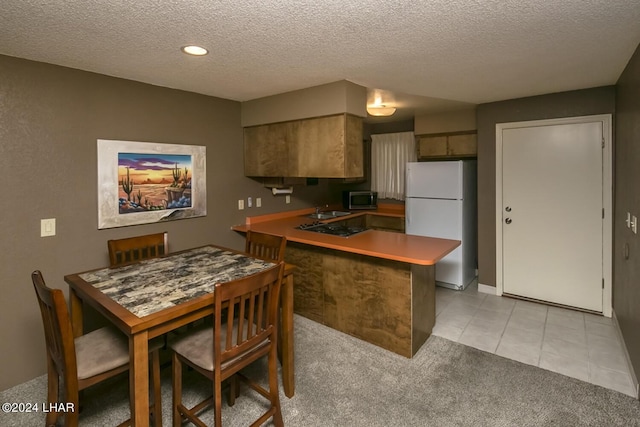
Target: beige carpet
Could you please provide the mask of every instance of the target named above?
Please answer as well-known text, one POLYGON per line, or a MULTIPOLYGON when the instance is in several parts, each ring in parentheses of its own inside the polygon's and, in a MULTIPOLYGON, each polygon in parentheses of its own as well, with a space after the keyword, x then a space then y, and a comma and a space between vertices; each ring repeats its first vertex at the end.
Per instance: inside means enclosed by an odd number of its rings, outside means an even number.
MULTIPOLYGON (((287 426, 574 426, 640 426, 640 402, 620 393, 432 336, 414 358, 410 360, 373 346, 296 315, 296 395, 291 399, 286 398, 280 389, 284 421, 287 426)), ((114 425, 129 417, 127 384, 125 377, 104 387, 98 386, 86 393, 81 426, 114 425)), ((233 409, 223 404, 223 423, 228 426, 248 425, 262 409, 259 397, 244 390, 233 409)), ((44 376, 1 393, 1 402, 42 402, 45 396, 46 381, 44 376)), ((0 426, 41 426, 44 422, 44 414, 28 414, 0 413, 0 426)), ((163 425, 171 425, 171 401, 170 370, 163 370, 163 425)), ((191 372, 185 381, 189 398, 194 399, 208 392, 209 384, 191 372)), ((213 417, 210 412, 203 417, 211 426, 213 417)))

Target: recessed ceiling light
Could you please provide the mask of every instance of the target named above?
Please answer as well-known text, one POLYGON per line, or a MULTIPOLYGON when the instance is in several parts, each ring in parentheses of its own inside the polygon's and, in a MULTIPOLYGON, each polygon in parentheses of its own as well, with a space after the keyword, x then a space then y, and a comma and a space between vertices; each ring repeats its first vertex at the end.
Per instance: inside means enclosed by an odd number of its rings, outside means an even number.
POLYGON ((208 54, 208 50, 205 48, 199 46, 193 45, 188 45, 181 48, 181 49, 184 53, 195 56, 202 56, 208 54))

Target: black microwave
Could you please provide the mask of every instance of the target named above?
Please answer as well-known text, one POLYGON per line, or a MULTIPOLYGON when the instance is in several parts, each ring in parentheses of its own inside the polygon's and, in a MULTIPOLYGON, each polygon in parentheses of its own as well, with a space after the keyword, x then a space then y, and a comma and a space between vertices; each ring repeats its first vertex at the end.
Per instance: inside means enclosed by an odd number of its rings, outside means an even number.
POLYGON ((369 191, 343 191, 343 205, 344 209, 350 210, 363 209, 377 209, 377 192, 369 191))

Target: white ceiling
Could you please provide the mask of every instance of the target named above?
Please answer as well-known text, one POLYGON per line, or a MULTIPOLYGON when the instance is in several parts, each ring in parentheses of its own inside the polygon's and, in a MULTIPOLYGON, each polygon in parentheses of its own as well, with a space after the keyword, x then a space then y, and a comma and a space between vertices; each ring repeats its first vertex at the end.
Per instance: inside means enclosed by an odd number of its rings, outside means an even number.
POLYGON ((453 109, 468 105, 562 91, 615 84, 640 41, 640 0, 313 0, 2 0, 0 8, 0 53, 238 101, 244 101, 345 79, 368 88, 387 90, 393 99, 382 101, 409 110, 431 111, 453 109), (187 44, 199 44, 211 50, 208 56, 197 58, 184 55, 179 48, 187 44))

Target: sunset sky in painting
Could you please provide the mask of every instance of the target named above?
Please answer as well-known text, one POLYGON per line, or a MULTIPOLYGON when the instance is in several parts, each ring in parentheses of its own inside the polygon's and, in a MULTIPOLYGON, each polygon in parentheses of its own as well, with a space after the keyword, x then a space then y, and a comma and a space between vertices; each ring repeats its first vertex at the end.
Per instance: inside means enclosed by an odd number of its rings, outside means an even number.
POLYGON ((160 183, 164 178, 164 181, 173 182, 172 171, 177 163, 178 167, 184 175, 184 168, 187 166, 189 177, 191 177, 191 155, 144 154, 142 153, 118 153, 118 172, 119 180, 126 175, 126 167, 130 167, 130 177, 136 183, 140 183, 149 180, 155 183, 160 183))

